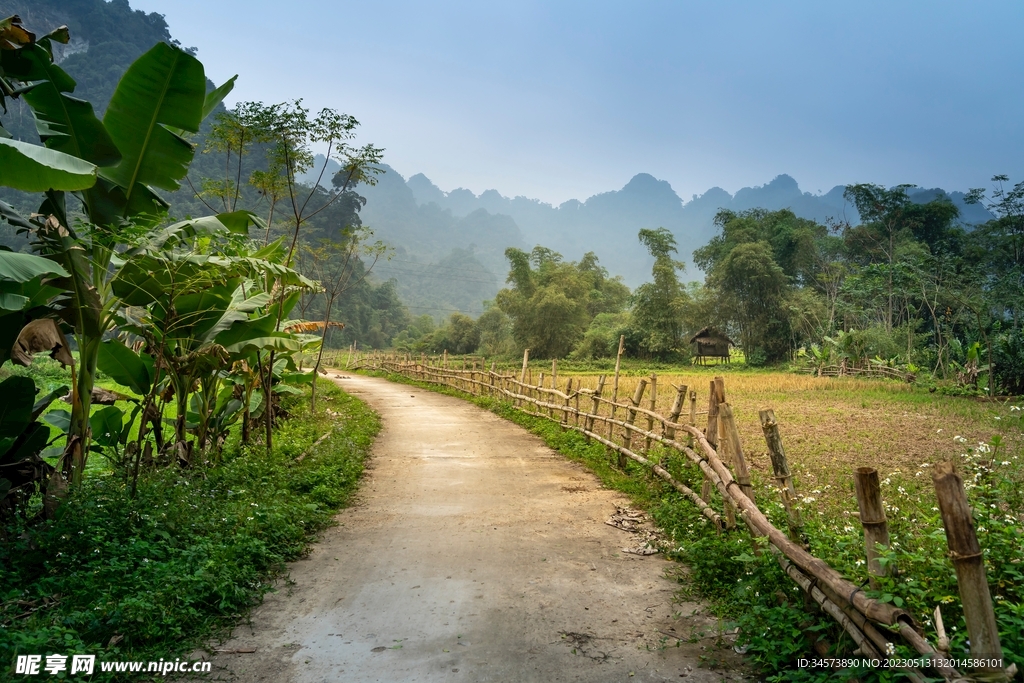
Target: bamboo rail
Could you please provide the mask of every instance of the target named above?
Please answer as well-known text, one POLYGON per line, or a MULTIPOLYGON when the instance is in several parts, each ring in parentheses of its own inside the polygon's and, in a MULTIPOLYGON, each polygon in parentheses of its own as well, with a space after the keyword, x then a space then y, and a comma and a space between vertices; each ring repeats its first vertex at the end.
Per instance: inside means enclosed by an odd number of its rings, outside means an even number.
MULTIPOLYGON (((611 400, 602 396, 607 378, 600 376, 596 390, 586 389, 570 380, 562 392, 554 381, 558 366, 553 363, 551 387, 529 383, 526 353, 519 376, 494 371, 461 370, 448 367, 446 356, 438 366, 376 355, 356 360, 354 367, 388 372, 474 394, 501 398, 514 406, 578 432, 616 453, 621 467, 630 459, 646 468, 690 500, 720 533, 728 528, 733 514, 740 517, 755 539, 763 538, 787 575, 852 637, 862 654, 883 659, 894 650, 891 637, 898 633, 945 682, 970 680, 941 662, 942 653, 923 637, 909 612, 871 597, 821 559, 811 555, 801 543, 802 523, 793 506, 796 496, 773 412, 763 410, 760 416, 789 523, 788 534, 775 527, 757 507, 731 407, 725 400, 724 383, 720 377, 710 383, 710 394, 706 432, 695 427, 696 392, 690 392, 690 423, 679 421, 687 395, 687 387, 679 387, 669 417, 656 412, 655 396, 645 409, 642 399, 648 380, 642 378, 633 397, 621 403, 618 399, 618 371, 614 380, 611 400), (694 492, 649 455, 654 444, 677 451, 702 471, 705 480, 701 493, 694 492), (710 506, 710 488, 717 490, 724 502, 722 515, 710 506), (633 441, 642 436, 646 454, 636 452, 633 441), (615 429, 621 431, 622 443, 614 441, 615 429), (718 450, 722 448, 732 462, 727 464, 718 450), (590 399, 590 406, 580 407, 580 398, 590 399), (644 415, 646 423, 637 424, 636 417, 644 415), (606 406, 610 414, 600 412, 606 406)), ((973 566, 964 571, 965 565, 979 556, 972 534, 964 532, 958 572, 978 574, 973 566)), ((978 633, 990 655, 998 646, 998 636, 993 644, 990 612, 982 609, 984 623, 978 633)), ((925 676, 918 669, 902 669, 911 680, 925 681, 925 676)), ((988 585, 983 595, 973 601, 984 605, 988 585)), ((1013 667, 1004 671, 984 673, 1012 675, 1013 667)))

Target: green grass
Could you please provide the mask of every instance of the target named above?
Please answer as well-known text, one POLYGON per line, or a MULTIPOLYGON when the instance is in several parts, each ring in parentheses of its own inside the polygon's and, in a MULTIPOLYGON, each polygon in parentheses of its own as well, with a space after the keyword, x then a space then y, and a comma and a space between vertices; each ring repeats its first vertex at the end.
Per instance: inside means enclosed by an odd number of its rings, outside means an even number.
MULTIPOLYGON (((0 544, 0 662, 13 662, 16 654, 96 654, 108 660, 154 660, 184 655, 206 639, 229 628, 255 604, 285 570, 285 563, 303 555, 319 531, 332 523, 333 512, 345 505, 357 485, 372 441, 380 427, 379 417, 364 404, 324 381, 316 414, 309 413, 308 395, 293 397, 285 406, 291 416, 278 426, 273 453, 268 456, 261 445, 240 448, 236 438, 227 444, 222 465, 206 469, 153 471, 140 476, 137 498, 130 498, 125 483, 109 471, 90 472, 83 486, 62 507, 56 519, 31 528, 9 527, 7 544, 0 544), (333 434, 298 464, 293 461, 328 431, 333 434), (118 644, 106 647, 114 636, 124 636, 118 644)), ((97 674, 93 681, 120 679, 97 674)))

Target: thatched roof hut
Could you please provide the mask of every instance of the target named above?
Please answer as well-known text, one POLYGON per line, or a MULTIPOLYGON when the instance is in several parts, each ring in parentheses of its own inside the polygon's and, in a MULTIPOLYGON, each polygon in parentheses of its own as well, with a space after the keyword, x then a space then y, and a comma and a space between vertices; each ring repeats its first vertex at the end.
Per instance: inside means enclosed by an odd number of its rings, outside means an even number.
POLYGON ((695 356, 698 364, 705 364, 708 358, 720 358, 729 363, 729 347, 737 345, 722 332, 712 326, 708 326, 697 332, 690 340, 689 344, 696 344, 695 356))

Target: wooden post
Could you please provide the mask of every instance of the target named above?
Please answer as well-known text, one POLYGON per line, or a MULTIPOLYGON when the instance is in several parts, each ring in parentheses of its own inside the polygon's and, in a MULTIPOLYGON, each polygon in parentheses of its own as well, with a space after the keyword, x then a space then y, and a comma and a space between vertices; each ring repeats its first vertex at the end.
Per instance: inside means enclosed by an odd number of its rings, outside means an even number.
POLYGON ((552 359, 552 364, 551 389, 558 389, 557 378, 557 359, 552 359))
MULTIPOLYGON (((649 409, 652 413, 656 411, 657 389, 657 374, 652 372, 650 378, 651 393, 649 405, 649 409)), ((654 421, 652 416, 648 415, 647 418, 647 432, 653 432, 654 421)), ((645 440, 645 452, 649 452, 653 441, 649 435, 645 440)))
POLYGON ((444 349, 443 352, 443 356, 442 367, 443 369, 447 369, 448 363, 448 353, 446 349, 444 349))
POLYGON ((772 409, 759 410, 761 424, 776 480, 780 491, 782 501, 787 514, 790 539, 796 543, 804 544, 801 517, 796 505, 797 496, 793 479, 790 473, 777 422, 772 409))
POLYGON ((562 413, 562 424, 563 426, 568 424, 568 416, 569 414, 568 409, 570 401, 570 397, 572 392, 573 380, 571 377, 567 382, 566 390, 565 391, 566 397, 564 400, 564 407, 562 413))
MULTIPOLYGON (((617 411, 617 404, 620 370, 621 359, 624 349, 624 335, 620 335, 615 367, 613 382, 611 417, 614 421, 617 411)), ((613 434, 612 425, 609 421, 608 428, 608 439, 611 440, 613 434)))
POLYGON ((580 398, 580 389, 582 386, 582 380, 580 379, 577 383, 576 390, 574 397, 574 423, 577 428, 580 424, 580 414, 579 410, 580 398))
POLYGON ((719 429, 720 449, 727 444, 727 452, 735 471, 735 478, 741 490, 751 501, 755 502, 749 470, 747 466, 734 416, 731 407, 728 403, 721 403, 718 407, 720 425, 719 429))
POLYGON ((718 424, 719 404, 725 402, 724 379, 720 377, 717 377, 709 383, 709 402, 707 426, 705 432, 705 436, 710 445, 717 449, 719 442, 718 424))
POLYGON ((521 383, 525 383, 529 357, 529 349, 524 349, 524 350, 520 380, 521 383))
POLYGON ((890 572, 889 568, 879 563, 877 545, 888 548, 890 540, 877 470, 871 468, 863 467, 857 469, 854 474, 860 521, 864 532, 866 557, 870 583, 873 590, 878 588, 878 578, 888 576, 890 572))
MULTIPOLYGON (((631 427, 635 421, 637 414, 636 409, 629 409, 623 434, 623 444, 628 450, 633 450, 632 443, 632 437, 633 431, 631 427)), ((631 400, 632 406, 636 407, 640 405, 644 393, 646 389, 647 383, 647 379, 641 379, 631 400)), ((625 469, 627 458, 623 453, 618 452, 618 461, 620 469, 625 469)))
MULTIPOLYGON (((538 390, 543 387, 544 379, 544 373, 540 372, 536 386, 535 399, 538 402, 542 400, 542 393, 538 390)), ((536 413, 541 413, 541 409, 539 405, 534 406, 536 413)))
MULTIPOLYGON (((669 422, 677 424, 681 414, 683 405, 687 394, 687 384, 676 388, 677 393, 669 415, 669 422)), ((675 429, 671 427, 666 427, 665 432, 666 438, 674 439, 676 435, 675 429)))
MULTIPOLYGON (((599 413, 600 405, 600 400, 607 377, 603 374, 599 376, 597 386, 592 396, 592 407, 590 415, 586 419, 584 423, 585 429, 590 432, 594 431, 595 420, 594 416, 599 413)), ((590 437, 588 434, 586 442, 590 443, 590 437)))
MULTIPOLYGON (((982 554, 969 504, 963 486, 963 482, 951 461, 934 465, 932 476, 952 562, 955 570, 970 642, 970 655, 974 658, 1002 660, 1002 651, 982 554)), ((988 680, 1009 680, 1001 666, 976 669, 991 676, 988 680)))

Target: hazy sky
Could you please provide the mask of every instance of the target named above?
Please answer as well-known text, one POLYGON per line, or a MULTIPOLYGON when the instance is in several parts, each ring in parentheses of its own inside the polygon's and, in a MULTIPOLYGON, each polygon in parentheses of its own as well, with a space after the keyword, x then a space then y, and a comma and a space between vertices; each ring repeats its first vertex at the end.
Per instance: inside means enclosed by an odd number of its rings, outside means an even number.
POLYGON ((1015 181, 1024 177, 1024 3, 1017 0, 998 2, 595 2, 416 2, 320 0, 130 0, 133 7, 165 14, 173 36, 187 46, 196 46, 211 78, 219 83, 236 72, 241 76, 231 99, 273 102, 302 97, 310 108, 331 107, 352 114, 363 123, 361 139, 387 148, 384 160, 406 176, 422 171, 445 191, 464 186, 478 193, 494 187, 507 196, 524 195, 556 203, 619 188, 640 171, 668 181, 684 199, 717 185, 731 191, 788 173, 812 193, 848 182, 908 183, 957 189, 987 185, 991 175, 1006 172, 1015 181))

